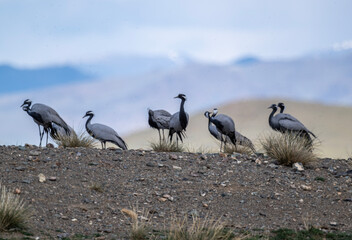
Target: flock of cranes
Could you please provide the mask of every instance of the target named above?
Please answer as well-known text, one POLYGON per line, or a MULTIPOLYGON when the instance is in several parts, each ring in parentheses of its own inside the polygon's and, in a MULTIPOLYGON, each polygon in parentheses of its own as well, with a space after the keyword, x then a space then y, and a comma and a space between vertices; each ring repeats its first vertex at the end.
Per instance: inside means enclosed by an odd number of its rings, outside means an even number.
MULTIPOLYGON (((179 112, 171 114, 165 110, 154 110, 148 109, 148 122, 151 127, 158 130, 160 143, 165 140, 164 129, 169 130, 168 138, 171 143, 176 132, 176 140, 177 146, 180 139, 182 143, 186 135, 186 130, 189 120, 189 116, 184 107, 186 100, 186 95, 180 94, 175 97, 181 100, 179 112), (160 130, 162 130, 162 137, 160 131, 160 130)), ((58 139, 60 135, 70 136, 71 134, 75 134, 73 130, 60 116, 54 109, 46 105, 38 103, 32 105, 31 101, 27 98, 21 106, 24 111, 30 115, 38 126, 39 130, 40 141, 39 146, 41 146, 43 137, 45 133, 47 134, 46 141, 46 145, 48 142, 48 134, 54 139, 58 139)), ((246 137, 236 131, 234 122, 232 118, 224 114, 218 114, 218 110, 214 107, 213 112, 206 111, 204 115, 208 120, 208 129, 211 135, 220 141, 220 153, 226 144, 232 144, 236 147, 238 145, 244 145, 255 151, 253 143, 246 137)), ((286 106, 282 103, 273 104, 268 108, 273 110, 269 116, 269 124, 272 129, 284 133, 288 132, 300 134, 298 135, 311 141, 311 136, 316 137, 313 133, 306 128, 298 119, 289 114, 283 113, 286 106), (280 113, 275 114, 279 107, 280 113)), ((101 142, 102 148, 106 148, 106 142, 112 143, 124 150, 128 149, 127 145, 124 140, 120 137, 116 131, 110 127, 99 123, 90 123, 95 114, 91 111, 87 111, 83 118, 88 117, 85 126, 87 132, 94 138, 101 142)))

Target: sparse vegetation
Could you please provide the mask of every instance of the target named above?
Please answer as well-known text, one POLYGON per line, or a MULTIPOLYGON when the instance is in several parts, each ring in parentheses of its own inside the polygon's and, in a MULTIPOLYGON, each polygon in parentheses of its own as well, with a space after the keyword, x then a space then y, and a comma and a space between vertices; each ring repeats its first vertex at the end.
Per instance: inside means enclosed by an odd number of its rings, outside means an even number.
POLYGON ((206 218, 202 220, 198 217, 192 214, 192 223, 189 224, 187 216, 181 220, 176 218, 171 225, 170 229, 165 231, 165 239, 172 240, 199 240, 197 239, 211 240, 232 239, 233 235, 230 231, 226 230, 224 226, 220 221, 221 220, 216 221, 206 218))
POLYGON ((153 142, 150 145, 153 150, 157 152, 184 152, 184 148, 181 143, 179 143, 178 147, 176 142, 163 141, 159 142, 159 140, 157 143, 153 142))
POLYGON ((125 208, 121 210, 123 214, 131 219, 131 226, 132 226, 130 235, 130 239, 133 240, 140 240, 149 239, 148 236, 148 231, 147 222, 149 221, 148 214, 146 211, 140 211, 140 216, 138 216, 138 207, 134 207, 133 210, 125 209, 125 208))
POLYGON ((90 189, 95 191, 98 192, 102 193, 104 191, 102 185, 99 183, 92 183, 89 187, 90 189))
POLYGON ((224 152, 230 154, 235 153, 233 152, 237 153, 249 155, 253 153, 253 151, 249 148, 251 147, 239 145, 236 146, 232 144, 226 144, 224 148, 224 152))
POLYGON ((314 140, 311 142, 304 138, 296 134, 288 133, 283 134, 279 133, 276 133, 269 136, 264 137, 261 141, 263 147, 268 156, 278 160, 279 163, 285 165, 290 166, 295 163, 299 162, 305 165, 315 162, 317 158, 313 151, 314 149, 314 140))
POLYGON ((77 134, 74 132, 72 132, 70 136, 66 136, 60 135, 57 137, 58 139, 54 141, 57 145, 65 148, 68 147, 81 147, 92 148, 95 146, 96 140, 83 131, 80 132, 82 133, 77 134))
POLYGON ((20 197, 20 196, 15 194, 11 192, 4 186, 0 184, 0 189, 1 193, 0 198, 0 231, 2 231, 11 228, 24 228, 26 222, 29 217, 29 212, 30 214, 29 208, 20 197))

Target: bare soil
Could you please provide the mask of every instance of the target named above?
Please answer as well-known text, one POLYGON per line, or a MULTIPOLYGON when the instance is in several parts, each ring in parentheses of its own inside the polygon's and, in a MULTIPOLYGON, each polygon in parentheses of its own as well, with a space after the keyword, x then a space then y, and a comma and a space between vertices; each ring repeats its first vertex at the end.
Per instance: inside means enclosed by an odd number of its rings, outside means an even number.
MULTIPOLYGON (((130 220, 122 214, 121 209, 136 207, 140 210, 145 209, 149 214, 151 226, 155 229, 162 229, 176 218, 182 218, 193 214, 203 218, 207 217, 222 220, 230 229, 254 231, 260 229, 264 231, 282 228, 301 229, 311 226, 328 231, 346 231, 352 229, 352 174, 350 160, 320 159, 317 163, 301 172, 290 167, 277 165, 275 160, 260 156, 189 153, 157 153, 152 151, 138 150, 123 151, 115 149, 102 150, 98 149, 72 148, 63 149, 53 148, 39 148, 31 146, 0 146, 0 169, 1 183, 12 191, 19 190, 22 198, 31 206, 32 212, 26 231, 35 237, 42 239, 70 238, 75 235, 94 236, 101 235, 100 239, 127 239, 130 231, 130 220), (47 177, 45 182, 39 182, 39 173, 47 177)), ((0 233, 1 238, 21 237, 26 232, 8 231, 0 233)))

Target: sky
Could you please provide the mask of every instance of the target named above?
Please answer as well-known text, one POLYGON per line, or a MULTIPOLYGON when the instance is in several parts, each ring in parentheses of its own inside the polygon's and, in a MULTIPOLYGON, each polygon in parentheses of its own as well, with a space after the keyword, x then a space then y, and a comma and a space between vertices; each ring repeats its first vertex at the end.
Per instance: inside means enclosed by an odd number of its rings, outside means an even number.
POLYGON ((82 63, 94 61, 116 55, 165 56, 176 62, 181 61, 184 56, 203 62, 223 64, 245 55, 254 55, 264 59, 291 58, 321 51, 339 50, 352 48, 352 29, 349 25, 352 21, 352 1, 348 0, 333 1, 329 0, 294 0, 290 1, 274 0, 186 0, 150 0, 146 1, 126 0, 10 0, 0 0, 0 64, 9 64, 21 67, 36 67, 49 65, 82 63))

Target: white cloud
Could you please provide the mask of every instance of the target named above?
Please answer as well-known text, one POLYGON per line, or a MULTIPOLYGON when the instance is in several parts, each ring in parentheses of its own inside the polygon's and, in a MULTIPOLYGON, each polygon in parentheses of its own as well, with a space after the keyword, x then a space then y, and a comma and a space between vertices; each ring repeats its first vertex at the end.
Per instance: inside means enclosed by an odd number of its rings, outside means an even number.
POLYGON ((347 40, 349 41, 344 41, 339 43, 335 43, 333 46, 333 49, 337 51, 352 49, 352 40, 347 40))

